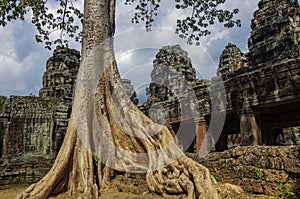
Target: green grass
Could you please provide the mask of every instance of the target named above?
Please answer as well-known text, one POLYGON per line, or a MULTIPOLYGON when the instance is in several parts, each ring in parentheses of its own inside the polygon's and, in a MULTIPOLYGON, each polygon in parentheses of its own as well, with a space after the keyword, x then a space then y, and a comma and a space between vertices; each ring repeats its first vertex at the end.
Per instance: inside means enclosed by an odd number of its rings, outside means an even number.
POLYGON ((261 170, 259 168, 255 168, 255 173, 256 177, 259 182, 262 182, 263 178, 263 174, 261 170))
POLYGON ((295 193, 294 193, 288 189, 287 189, 283 183, 279 181, 277 185, 278 191, 277 196, 280 198, 290 198, 295 199, 296 197, 295 193))

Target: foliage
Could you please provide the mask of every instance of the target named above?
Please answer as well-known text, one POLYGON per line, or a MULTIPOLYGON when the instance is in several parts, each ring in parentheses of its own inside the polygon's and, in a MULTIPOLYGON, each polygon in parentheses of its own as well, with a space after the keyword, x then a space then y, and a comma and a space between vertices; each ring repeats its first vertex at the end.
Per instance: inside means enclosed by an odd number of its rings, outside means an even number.
POLYGON ((47 0, 1 0, 0 7, 0 26, 6 26, 8 22, 19 19, 24 21, 27 13, 31 16, 31 21, 36 27, 38 33, 35 37, 37 42, 43 42, 46 48, 50 50, 52 45, 63 46, 68 46, 68 41, 67 37, 75 39, 75 41, 81 41, 81 33, 78 24, 74 23, 77 19, 80 20, 84 17, 83 16, 79 9, 74 6, 72 0, 63 0, 51 1, 52 3, 55 2, 59 8, 57 9, 55 13, 50 12, 49 5, 47 0), (54 40, 50 39, 50 34, 56 31, 60 31, 60 36, 54 40))
POLYGON ((137 180, 134 181, 134 186, 139 186, 140 182, 137 180))
POLYGON ((114 170, 110 177, 111 182, 117 175, 116 171, 114 170))
POLYGON ((147 96, 150 96, 151 92, 149 87, 146 87, 145 90, 147 96))
MULTIPOLYGON (((191 11, 191 15, 183 19, 177 19, 177 25, 176 32, 181 38, 186 39, 188 44, 194 44, 199 45, 200 37, 209 35, 211 33, 208 26, 214 25, 216 21, 223 23, 225 27, 230 28, 234 27, 235 25, 239 27, 241 26, 241 22, 239 19, 235 20, 233 19, 235 14, 239 12, 238 8, 231 11, 225 10, 218 7, 226 2, 226 0, 175 0, 175 9, 179 9, 191 11)), ((158 15, 160 0, 139 0, 135 8, 136 11, 132 19, 132 22, 135 23, 145 22, 145 26, 148 31, 151 30, 152 25, 154 21, 154 17, 158 15)), ((125 4, 131 4, 136 3, 136 0, 125 0, 125 4)))
POLYGON ((93 159, 96 166, 97 164, 98 166, 99 158, 95 152, 93 155, 93 159))
POLYGON ((123 192, 123 187, 121 185, 117 184, 117 188, 119 192, 123 192))
POLYGON ((226 168, 224 170, 225 173, 230 173, 231 172, 230 169, 226 168))
MULTIPOLYGON (((69 41, 68 37, 77 41, 81 41, 82 34, 76 21, 82 21, 83 15, 80 10, 73 5, 73 0, 63 0, 51 1, 52 3, 55 2, 58 7, 55 13, 52 13, 49 8, 50 1, 45 0, 2 0, 0 4, 0 26, 6 26, 8 22, 18 19, 25 20, 26 14, 31 14, 31 21, 36 27, 38 33, 35 37, 37 42, 43 42, 46 48, 50 50, 53 45, 61 47, 68 46, 69 41), (53 40, 50 38, 50 34, 57 31, 60 31, 60 37, 53 40)), ((241 26, 240 20, 233 20, 234 15, 238 13, 238 8, 231 11, 219 8, 220 5, 224 4, 226 0, 175 0, 174 9, 178 9, 187 10, 191 12, 190 16, 182 19, 177 19, 177 25, 176 32, 181 38, 186 39, 188 44, 193 44, 200 45, 199 38, 210 34, 209 27, 217 21, 224 24, 224 26, 230 28, 234 26, 241 26)), ((150 31, 154 21, 155 16, 157 16, 161 0, 125 0, 125 4, 130 5, 135 3, 135 12, 131 23, 145 23, 146 30, 150 31)))
POLYGON ((277 187, 278 187, 278 191, 277 196, 280 198, 296 198, 296 196, 293 192, 286 188, 285 187, 283 183, 279 181, 277 187))
POLYGON ((149 168, 145 167, 140 170, 143 170, 141 171, 145 173, 149 170, 147 169, 149 168))
POLYGON ((262 183, 263 178, 263 174, 261 170, 259 168, 255 168, 255 171, 256 177, 260 183, 261 181, 262 183))

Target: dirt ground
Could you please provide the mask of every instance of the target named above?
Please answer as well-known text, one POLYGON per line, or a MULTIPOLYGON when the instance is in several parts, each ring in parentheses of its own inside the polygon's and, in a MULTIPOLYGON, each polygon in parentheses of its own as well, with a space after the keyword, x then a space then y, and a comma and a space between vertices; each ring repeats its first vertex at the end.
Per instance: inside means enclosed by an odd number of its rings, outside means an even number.
POLYGON ((14 185, 4 186, 0 186, 0 199, 10 199, 14 198, 20 193, 25 190, 25 189, 27 185, 22 184, 20 185, 14 185))
MULTIPOLYGON (((120 175, 115 177, 111 182, 111 186, 107 188, 102 190, 101 193, 100 199, 158 199, 162 198, 175 199, 179 199, 184 197, 182 196, 170 196, 164 197, 151 193, 148 191, 146 183, 144 179, 138 179, 124 176, 120 175)), ((238 187, 233 185, 223 184, 219 184, 218 189, 223 199, 274 199, 275 197, 266 196, 258 195, 252 195, 245 192, 238 187)), ((29 185, 21 185, 0 186, 0 199, 12 199, 25 190, 29 185)), ((74 196, 72 197, 66 194, 61 194, 50 199, 74 199, 78 197, 74 196)))

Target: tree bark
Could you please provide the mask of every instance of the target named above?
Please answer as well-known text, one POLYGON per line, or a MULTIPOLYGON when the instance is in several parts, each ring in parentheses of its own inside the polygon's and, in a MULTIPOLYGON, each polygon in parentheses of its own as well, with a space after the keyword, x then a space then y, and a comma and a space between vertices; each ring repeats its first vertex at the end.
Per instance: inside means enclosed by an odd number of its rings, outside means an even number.
POLYGON ((186 194, 187 198, 219 198, 211 178, 208 169, 185 156, 175 143, 173 137, 167 128, 154 123, 139 110, 130 100, 124 91, 114 57, 113 44, 115 4, 114 0, 86 0, 84 4, 84 12, 82 58, 77 80, 73 109, 64 141, 53 166, 46 176, 37 183, 30 186, 24 193, 20 194, 17 198, 32 198, 39 199, 67 191, 72 195, 78 194, 83 198, 97 198, 100 194, 102 188, 108 185, 113 170, 129 172, 146 172, 146 179, 149 190, 161 194, 186 194))

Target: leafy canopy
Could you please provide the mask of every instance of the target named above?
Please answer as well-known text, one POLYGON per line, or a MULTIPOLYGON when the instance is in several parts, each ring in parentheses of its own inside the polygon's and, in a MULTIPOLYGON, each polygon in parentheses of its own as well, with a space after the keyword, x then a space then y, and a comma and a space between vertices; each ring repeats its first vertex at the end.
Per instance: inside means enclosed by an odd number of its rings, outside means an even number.
MULTIPOLYGON (((177 25, 176 32, 181 38, 186 39, 188 44, 194 44, 199 45, 200 37, 209 35, 211 33, 209 30, 209 26, 214 25, 215 21, 218 21, 219 23, 223 23, 225 27, 230 28, 234 27, 235 25, 239 27, 242 25, 240 19, 234 20, 234 15, 239 12, 238 8, 231 11, 218 8, 227 1, 225 0, 175 0, 175 9, 179 9, 186 10, 190 11, 190 16, 182 19, 177 19, 177 25)), ((135 8, 136 11, 132 19, 132 23, 145 22, 145 26, 147 30, 151 30, 152 24, 153 26, 154 18, 158 15, 159 5, 162 0, 125 0, 125 4, 132 4, 138 2, 135 8)))
POLYGON ((44 42, 46 48, 50 50, 52 45, 63 46, 68 46, 68 37, 77 41, 81 41, 81 34, 78 23, 74 23, 76 19, 82 20, 83 16, 80 10, 73 5, 73 1, 77 0, 50 0, 48 3, 48 0, 1 0, 0 5, 0 26, 6 26, 8 22, 19 19, 24 21, 27 14, 31 21, 35 26, 37 30, 37 34, 35 38, 37 42, 44 42), (50 38, 50 34, 57 31, 60 31, 59 37, 53 40, 50 38), (50 4, 51 3, 58 7, 56 12, 52 13, 49 8, 50 4))
MULTIPOLYGON (((57 0, 53 1, 43 0, 1 0, 0 7, 0 25, 6 26, 8 22, 18 19, 25 20, 25 16, 27 15, 31 18, 31 22, 36 26, 38 32, 35 38, 37 42, 44 42, 46 48, 51 49, 51 45, 64 46, 68 46, 68 37, 77 41, 81 41, 81 34, 78 23, 76 23, 76 19, 82 22, 83 15, 79 9, 74 6, 73 1, 77 0, 57 0), (60 37, 53 40, 50 38, 50 34, 56 31, 60 31, 60 37), (52 13, 49 8, 50 2, 58 5, 56 12, 52 13)), ((231 11, 222 9, 221 10, 220 5, 224 4, 226 0, 175 0, 174 9, 190 10, 190 16, 181 19, 177 19, 177 25, 176 32, 181 38, 186 39, 188 44, 194 44, 199 45, 200 37, 210 35, 209 27, 217 21, 224 24, 224 26, 230 28, 235 26, 241 26, 240 20, 234 20, 234 15, 238 13, 238 8, 231 11)), ((158 14, 161 0, 124 0, 126 5, 135 5, 135 12, 131 23, 145 23, 146 30, 150 31, 155 18, 158 14)))

